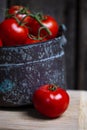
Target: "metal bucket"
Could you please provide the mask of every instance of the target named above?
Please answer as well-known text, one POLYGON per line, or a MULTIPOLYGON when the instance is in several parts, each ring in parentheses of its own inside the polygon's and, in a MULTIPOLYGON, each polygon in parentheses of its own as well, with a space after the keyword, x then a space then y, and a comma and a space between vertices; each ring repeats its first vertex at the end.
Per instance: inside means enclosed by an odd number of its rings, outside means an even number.
POLYGON ((0 48, 0 106, 18 106, 23 105, 32 104, 32 97, 33 93, 35 90, 36 89, 42 85, 46 84, 50 84, 50 83, 58 85, 62 87, 66 87, 66 80, 65 61, 65 57, 63 45, 66 43, 66 39, 64 35, 61 36, 45 42, 27 45, 14 47, 4 47, 0 48))

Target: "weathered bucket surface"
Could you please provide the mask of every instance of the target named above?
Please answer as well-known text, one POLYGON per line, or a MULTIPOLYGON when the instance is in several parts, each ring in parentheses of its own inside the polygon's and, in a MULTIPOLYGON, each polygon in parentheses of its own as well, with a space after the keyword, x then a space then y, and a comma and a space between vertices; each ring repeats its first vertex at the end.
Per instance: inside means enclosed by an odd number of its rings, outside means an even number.
POLYGON ((27 45, 15 47, 4 47, 0 48, 0 106, 17 106, 31 104, 32 102, 32 97, 33 93, 36 89, 42 85, 51 83, 56 84, 62 87, 66 87, 66 80, 65 61, 65 57, 63 45, 66 43, 66 39, 64 35, 61 36, 45 42, 34 44, 27 45))

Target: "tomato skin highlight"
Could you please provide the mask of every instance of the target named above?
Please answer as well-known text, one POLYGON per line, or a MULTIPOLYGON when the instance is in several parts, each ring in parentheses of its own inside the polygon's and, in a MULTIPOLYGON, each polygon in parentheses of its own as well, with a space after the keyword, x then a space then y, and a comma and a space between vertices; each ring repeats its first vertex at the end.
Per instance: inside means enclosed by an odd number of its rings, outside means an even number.
POLYGON ((15 46, 25 44, 26 38, 27 40, 28 34, 29 32, 27 27, 19 25, 17 21, 15 19, 11 18, 7 19, 5 19, 0 25, 0 36, 4 46, 15 46))
POLYGON ((69 96, 67 92, 63 89, 59 87, 55 90, 53 91, 49 90, 49 86, 48 84, 43 86, 42 86, 34 92, 33 96, 33 100, 32 98, 34 106, 37 110, 38 111, 42 114, 50 118, 55 118, 59 116, 64 113, 67 109, 69 104, 69 96))

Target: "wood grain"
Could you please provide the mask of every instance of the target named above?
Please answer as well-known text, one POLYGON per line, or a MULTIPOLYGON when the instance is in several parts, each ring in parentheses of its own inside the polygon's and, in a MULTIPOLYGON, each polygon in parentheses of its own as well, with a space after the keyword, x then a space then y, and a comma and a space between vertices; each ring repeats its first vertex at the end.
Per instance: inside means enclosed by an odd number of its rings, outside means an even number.
POLYGON ((35 130, 54 130, 86 130, 87 128, 86 123, 87 125, 87 114, 86 116, 87 110, 86 111, 87 103, 87 92, 85 91, 71 91, 69 90, 68 92, 70 96, 70 104, 67 110, 61 117, 54 119, 49 119, 41 115, 32 107, 34 106, 29 106, 18 108, 0 108, 0 130, 35 130))
POLYGON ((80 93, 80 103, 79 116, 79 130, 87 130, 87 92, 85 91, 84 93, 84 91, 80 93))

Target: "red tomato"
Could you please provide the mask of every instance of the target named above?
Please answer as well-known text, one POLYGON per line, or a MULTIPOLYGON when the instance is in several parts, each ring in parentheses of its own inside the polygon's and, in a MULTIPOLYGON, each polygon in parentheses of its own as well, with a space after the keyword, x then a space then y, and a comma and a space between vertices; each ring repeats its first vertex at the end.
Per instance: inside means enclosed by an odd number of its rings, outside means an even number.
POLYGON ((18 45, 25 44, 26 38, 27 40, 28 32, 28 28, 24 26, 19 25, 17 21, 15 19, 9 18, 10 19, 5 19, 0 25, 0 37, 2 41, 4 46, 13 46, 18 45))
POLYGON ((33 96, 33 100, 32 100, 35 107, 39 112, 46 116, 50 118, 55 118, 59 116, 64 113, 67 108, 68 108, 69 102, 69 96, 67 92, 63 89, 59 87, 57 87, 51 84, 46 84, 48 85, 44 85, 39 88, 34 92, 33 96))
POLYGON ((35 43, 46 41, 46 39, 45 38, 41 40, 37 39, 35 39, 27 38, 26 43, 26 44, 30 44, 35 43))
MULTIPOLYGON (((40 36, 42 37, 46 36, 47 39, 51 39, 54 38, 58 35, 59 27, 58 23, 56 21, 53 17, 45 15, 43 20, 41 20, 41 24, 42 23, 44 27, 48 28, 51 33, 51 35, 48 35, 50 34, 46 31, 47 30, 43 28, 40 32, 40 36)), ((33 19, 30 25, 30 33, 37 36, 38 35, 39 29, 43 26, 35 19, 33 19)))
POLYGON ((37 43, 41 41, 40 40, 30 39, 32 38, 27 38, 26 43, 27 44, 37 43))
POLYGON ((0 47, 2 47, 3 46, 2 41, 0 38, 0 47))
POLYGON ((13 15, 14 15, 20 20, 22 20, 24 18, 23 22, 28 23, 29 23, 30 19, 30 18, 31 17, 26 15, 30 13, 30 11, 25 8, 25 7, 17 5, 14 5, 10 7, 8 11, 8 14, 13 15))

